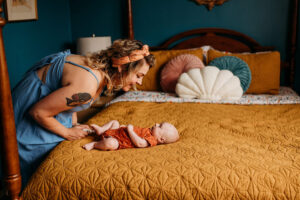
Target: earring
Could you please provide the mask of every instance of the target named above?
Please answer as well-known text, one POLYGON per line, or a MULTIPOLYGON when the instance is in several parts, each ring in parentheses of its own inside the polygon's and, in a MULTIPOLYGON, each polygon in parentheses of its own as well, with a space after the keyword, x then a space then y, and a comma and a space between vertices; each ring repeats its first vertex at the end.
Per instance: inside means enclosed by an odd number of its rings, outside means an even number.
POLYGON ((121 74, 122 69, 121 66, 118 66, 118 70, 121 74))

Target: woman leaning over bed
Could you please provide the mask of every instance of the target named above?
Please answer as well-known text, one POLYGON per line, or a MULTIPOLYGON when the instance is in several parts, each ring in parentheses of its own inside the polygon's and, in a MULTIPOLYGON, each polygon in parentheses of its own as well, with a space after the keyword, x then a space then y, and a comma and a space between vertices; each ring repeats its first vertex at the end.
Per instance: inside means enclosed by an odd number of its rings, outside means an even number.
POLYGON ((136 40, 116 40, 111 47, 106 50, 87 56, 73 55, 68 51, 62 52, 45 57, 32 67, 14 89, 12 93, 20 161, 23 187, 37 167, 49 152, 60 142, 66 139, 71 140, 81 139, 88 134, 83 130, 88 125, 78 125, 76 112, 87 109, 106 87, 105 93, 110 94, 117 90, 129 91, 135 84, 141 84, 144 76, 154 63, 154 56, 150 54, 147 46, 136 40))

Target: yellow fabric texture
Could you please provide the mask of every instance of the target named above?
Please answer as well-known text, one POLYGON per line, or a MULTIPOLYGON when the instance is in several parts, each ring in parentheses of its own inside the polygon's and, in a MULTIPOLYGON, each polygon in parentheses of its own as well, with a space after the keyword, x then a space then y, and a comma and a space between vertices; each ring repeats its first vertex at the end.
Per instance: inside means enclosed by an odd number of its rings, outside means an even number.
POLYGON ((64 141, 54 149, 33 176, 22 194, 23 198, 27 200, 46 199, 82 199, 86 200, 97 199, 156 199, 260 199, 264 200, 273 199, 300 199, 299 185, 300 181, 300 137, 300 105, 240 105, 177 103, 119 102, 110 106, 92 118, 87 122, 102 125, 113 119, 119 120, 121 124, 131 124, 141 127, 151 127, 154 123, 166 121, 175 125, 180 133, 180 139, 176 143, 160 145, 148 148, 137 148, 113 151, 105 151, 95 150, 87 151, 82 148, 83 145, 92 141, 92 137, 74 141, 64 141))
POLYGON ((222 52, 215 50, 209 50, 207 55, 207 59, 208 63, 214 59, 219 57, 226 56, 235 56, 245 61, 248 65, 251 71, 252 77, 251 81, 250 86, 246 92, 246 93, 251 94, 249 93, 258 94, 278 94, 280 85, 280 53, 276 51, 273 52, 255 53, 240 54, 236 53, 222 52))
POLYGON ((203 59, 203 51, 200 47, 196 49, 175 50, 170 50, 152 51, 151 54, 155 55, 156 61, 155 65, 151 67, 149 71, 145 76, 143 79, 143 81, 142 85, 137 85, 137 89, 139 90, 150 91, 161 91, 160 82, 160 73, 162 68, 168 61, 177 56, 181 54, 190 54, 195 55, 201 59, 202 61, 203 59))

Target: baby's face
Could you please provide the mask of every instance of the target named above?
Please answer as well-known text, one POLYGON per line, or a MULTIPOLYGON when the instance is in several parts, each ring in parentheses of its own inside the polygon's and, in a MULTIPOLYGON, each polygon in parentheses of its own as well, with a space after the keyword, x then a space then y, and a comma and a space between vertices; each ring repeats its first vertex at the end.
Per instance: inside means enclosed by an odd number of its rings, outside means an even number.
POLYGON ((160 124, 156 124, 152 127, 153 135, 157 140, 158 142, 158 144, 169 143, 171 143, 176 141, 179 139, 179 135, 177 130, 172 124, 165 122, 164 122, 160 124))

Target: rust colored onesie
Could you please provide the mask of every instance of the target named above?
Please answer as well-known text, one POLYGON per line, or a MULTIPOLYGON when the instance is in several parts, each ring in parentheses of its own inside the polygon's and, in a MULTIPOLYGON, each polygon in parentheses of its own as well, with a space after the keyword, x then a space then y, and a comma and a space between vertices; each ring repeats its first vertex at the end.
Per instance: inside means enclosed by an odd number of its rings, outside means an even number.
MULTIPOLYGON (((127 130, 127 127, 120 127, 122 128, 108 130, 103 133, 103 136, 106 137, 110 136, 118 140, 119 144, 119 145, 118 149, 133 148, 135 147, 134 143, 131 140, 129 134, 127 130)), ((157 145, 157 141, 152 134, 151 129, 149 128, 144 128, 134 127, 134 132, 140 137, 146 140, 150 146, 154 146, 157 145)))

